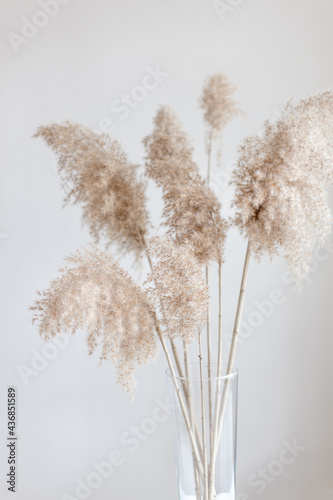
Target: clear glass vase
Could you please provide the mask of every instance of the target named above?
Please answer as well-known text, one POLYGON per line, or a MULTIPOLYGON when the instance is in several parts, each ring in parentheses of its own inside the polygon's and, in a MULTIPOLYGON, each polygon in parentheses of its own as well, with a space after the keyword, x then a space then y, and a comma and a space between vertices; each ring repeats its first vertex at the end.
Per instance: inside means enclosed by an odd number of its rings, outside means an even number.
MULTIPOLYGON (((173 437, 179 496, 179 500, 236 500, 236 444, 237 420, 238 370, 227 376, 223 372, 221 377, 200 377, 200 369, 199 364, 191 364, 187 371, 187 377, 176 377, 176 384, 181 391, 181 396, 185 405, 191 431, 199 452, 200 464, 195 461, 193 447, 178 396, 174 380, 167 369, 167 384, 173 410, 173 437), (216 398, 218 403, 216 408, 216 398)), ((212 366, 212 373, 217 373, 216 366, 212 366)))

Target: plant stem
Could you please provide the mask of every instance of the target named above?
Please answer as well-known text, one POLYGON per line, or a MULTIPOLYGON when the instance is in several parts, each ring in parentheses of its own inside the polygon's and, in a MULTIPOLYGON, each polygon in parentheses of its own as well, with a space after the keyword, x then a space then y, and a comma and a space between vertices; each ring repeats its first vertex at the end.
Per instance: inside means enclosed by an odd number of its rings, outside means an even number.
MULTIPOLYGON (((212 440, 213 420, 213 416, 212 393, 212 384, 211 380, 212 374, 211 346, 211 332, 210 309, 208 304, 207 317, 207 347, 208 369, 208 379, 209 413, 209 426, 210 446, 212 446, 212 440)), ((206 269, 206 284, 208 288, 210 283, 209 276, 209 267, 207 264, 206 269)))
POLYGON ((240 290, 235 321, 232 339, 228 362, 227 373, 228 375, 231 374, 234 368, 234 364, 237 345, 239 332, 241 321, 244 303, 246 288, 248 273, 249 266, 251 254, 251 247, 249 242, 247 248, 244 264, 240 290))
POLYGON ((180 377, 180 378, 184 378, 184 374, 183 373, 182 368, 178 354, 176 345, 174 339, 170 339, 170 342, 172 350, 173 355, 178 373, 180 377))
MULTIPOLYGON (((248 243, 245 259, 241 283, 236 314, 231 345, 227 368, 227 375, 229 375, 233 372, 237 343, 243 308, 246 288, 251 251, 250 243, 248 243)), ((210 478, 209 482, 210 486, 210 496, 209 500, 213 500, 212 487, 214 483, 215 475, 215 465, 217 453, 222 431, 222 427, 226 409, 230 386, 230 378, 226 378, 223 390, 222 399, 218 415, 217 433, 216 434, 213 443, 213 453, 211 454, 210 471, 210 478)))
POLYGON ((213 137, 213 133, 212 128, 209 135, 207 151, 208 160, 207 171, 207 184, 209 188, 210 183, 211 165, 211 157, 212 147, 213 137))
MULTIPOLYGON (((213 430, 213 414, 212 391, 212 367, 211 344, 211 326, 210 309, 208 305, 207 318, 207 354, 208 370, 208 374, 209 412, 209 431, 210 449, 212 448, 213 430)), ((209 135, 207 153, 208 158, 207 171, 207 178, 206 180, 208 188, 210 185, 211 161, 211 157, 213 137, 213 132, 211 128, 209 135)), ((209 289, 210 284, 209 273, 209 264, 207 264, 205 269, 206 273, 206 284, 209 289)))
MULTIPOLYGON (((184 342, 183 346, 184 348, 184 364, 185 368, 186 380, 188 399, 189 413, 191 425, 193 429, 193 427, 195 416, 193 406, 193 402, 191 386, 191 379, 190 366, 188 356, 187 347, 184 342)), ((195 486, 196 496, 196 500, 201 500, 200 479, 196 465, 194 456, 193 455, 194 467, 195 486)))
MULTIPOLYGON (((171 339, 171 345, 176 365, 180 378, 184 379, 184 377, 176 346, 174 341, 175 340, 171 339)), ((200 460, 203 460, 203 454, 201 438, 199 429, 194 413, 194 420, 193 420, 195 431, 195 436, 197 440, 199 455, 200 460)), ((153 263, 149 254, 148 247, 143 234, 142 235, 142 240, 146 251, 145 253, 152 273, 154 276, 154 270, 153 263)), ((185 381, 183 380, 183 390, 186 401, 189 407, 188 397, 189 397, 185 381)), ((159 336, 161 340, 165 354, 167 347, 162 334, 160 327, 158 326, 160 332, 159 336)), ((175 372, 169 352, 167 358, 171 373, 175 372)), ((156 322, 159 325, 158 320, 155 313, 156 322)), ((195 457, 196 461, 197 463, 197 457, 195 457)), ((185 414, 184 418, 185 420, 185 414)))
POLYGON ((219 264, 219 301, 218 342, 218 352, 217 375, 215 399, 214 423, 212 435, 212 442, 210 450, 210 460, 209 483, 209 487, 211 491, 213 484, 214 480, 212 480, 213 467, 212 466, 214 459, 215 448, 217 447, 216 438, 217 440, 218 424, 219 408, 221 385, 221 378, 223 369, 222 356, 222 300, 222 257, 220 257, 219 264))
POLYGON ((202 354, 201 337, 201 333, 199 332, 198 340, 199 348, 199 356, 200 378, 201 405, 202 434, 203 451, 204 473, 204 499, 208 500, 208 466, 207 447, 206 430, 205 407, 204 395, 203 376, 203 365, 202 354))
POLYGON ((222 333, 222 255, 219 260, 218 268, 219 294, 219 304, 218 327, 218 355, 217 376, 219 377, 221 376, 223 368, 223 358, 222 353, 223 355, 222 333))
MULTIPOLYGON (((177 369, 180 378, 184 378, 181 365, 178 354, 176 345, 173 339, 171 338, 170 340, 172 351, 177 369)), ((142 240, 144 247, 146 251, 145 253, 149 264, 149 266, 153 276, 154 276, 154 270, 152 261, 149 253, 147 244, 144 236, 142 233, 142 240)), ((161 307, 162 309, 162 304, 160 300, 161 307)), ((155 285, 156 287, 156 283, 154 278, 155 285)), ((186 398, 186 393, 185 396, 186 398)))
MULTIPOLYGON (((194 412, 192 426, 194 429, 195 434, 201 458, 203 460, 202 442, 199 427, 195 414, 194 412)), ((171 339, 171 343, 172 351, 175 361, 177 370, 180 378, 183 379, 185 378, 179 358, 175 343, 173 339, 171 339)), ((186 384, 185 380, 182 380, 182 385, 185 398, 189 408, 190 402, 190 396, 188 388, 190 384, 186 384)), ((184 348, 184 359, 185 357, 185 346, 184 348)))
POLYGON ((194 437, 186 407, 180 387, 177 381, 177 376, 165 341, 160 327, 158 321, 156 314, 155 313, 155 318, 156 330, 158 334, 164 352, 166 357, 169 368, 179 402, 192 447, 193 453, 195 460, 196 466, 202 478, 204 478, 204 470, 201 461, 196 441, 194 437))

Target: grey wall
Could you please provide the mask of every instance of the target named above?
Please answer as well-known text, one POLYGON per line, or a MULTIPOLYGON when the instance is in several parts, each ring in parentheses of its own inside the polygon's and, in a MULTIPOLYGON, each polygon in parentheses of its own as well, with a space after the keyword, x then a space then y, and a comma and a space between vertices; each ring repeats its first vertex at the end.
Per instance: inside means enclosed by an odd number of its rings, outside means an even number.
MULTIPOLYGON (((212 1, 151 1, 63 0, 51 15, 40 15, 41 5, 36 0, 1 0, 1 170, 0 199, 1 333, 0 446, 1 499, 12 498, 4 483, 7 471, 6 428, 6 386, 15 385, 18 392, 18 500, 54 500, 74 498, 78 479, 84 481, 95 469, 93 463, 113 459, 116 464, 112 474, 86 497, 96 500, 166 499, 177 498, 169 419, 134 445, 127 441, 134 427, 147 424, 157 406, 166 402, 163 354, 150 366, 139 371, 136 401, 130 403, 115 384, 114 369, 107 364, 97 369, 98 359, 87 357, 83 333, 62 346, 45 347, 31 323, 28 310, 36 289, 46 287, 67 255, 90 240, 86 229, 81 228, 79 208, 62 208, 62 197, 51 151, 32 137, 37 125, 71 119, 94 128, 114 126, 112 134, 122 142, 132 160, 140 163, 143 152, 141 138, 150 131, 153 114, 160 103, 171 104, 180 116, 196 144, 196 158, 204 172, 206 162, 203 141, 204 131, 197 100, 205 76, 223 70, 238 87, 237 98, 248 118, 236 119, 225 131, 222 168, 213 172, 214 187, 228 210, 233 191, 227 185, 231 164, 237 158, 237 147, 246 135, 260 131, 264 120, 276 117, 287 99, 333 87, 332 46, 333 3, 328 0, 227 0, 220 2, 219 15, 212 1), (159 67, 167 74, 124 119, 112 107, 118 98, 141 84, 149 68, 159 67), (24 18, 41 26, 33 30, 24 18)), ((333 244, 316 256, 310 281, 299 296, 289 287, 284 259, 252 263, 244 317, 249 327, 239 348, 237 364, 240 370, 238 484, 239 500, 328 500, 333 498, 332 459, 333 455, 332 416, 332 320, 333 244), (283 449, 296 444, 301 447, 290 464, 285 464, 283 449), (271 294, 278 289, 281 303, 272 305, 271 294), (258 482, 261 468, 269 470, 267 478, 258 482), (268 313, 266 318, 258 309, 264 300, 268 313)), ((245 244, 234 231, 228 241, 224 291, 225 333, 230 332, 235 309, 245 244)), ((149 186, 150 204, 155 213, 160 209, 157 192, 149 186)), ((130 260, 123 262, 130 269, 130 260)))

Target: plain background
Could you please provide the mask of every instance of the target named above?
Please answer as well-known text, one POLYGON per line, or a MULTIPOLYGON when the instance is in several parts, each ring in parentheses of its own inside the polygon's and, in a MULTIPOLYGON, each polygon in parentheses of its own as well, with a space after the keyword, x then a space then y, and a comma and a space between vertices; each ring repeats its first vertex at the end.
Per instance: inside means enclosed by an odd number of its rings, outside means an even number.
MULTIPOLYGON (((93 462, 105 461, 114 449, 123 455, 123 463, 87 497, 96 500, 177 499, 170 421, 158 424, 133 453, 121 440, 122 434, 147 423, 159 403, 166 400, 164 373, 165 363, 161 353, 156 362, 138 372, 138 388, 135 401, 130 403, 116 385, 112 365, 97 366, 97 357, 88 358, 83 333, 63 348, 46 350, 31 322, 29 310, 37 289, 46 288, 67 255, 91 240, 86 229, 81 227, 79 207, 62 209, 62 195, 55 168, 55 157, 42 142, 31 138, 38 125, 70 119, 94 128, 113 121, 113 136, 119 139, 133 161, 141 163, 143 154, 141 139, 151 130, 154 113, 160 103, 171 105, 177 111, 196 146, 195 156, 204 174, 206 162, 203 140, 204 128, 197 102, 205 77, 222 70, 238 88, 236 97, 247 118, 237 118, 225 129, 222 166, 213 173, 214 188, 228 211, 233 189, 227 185, 232 164, 237 158, 237 147, 247 135, 260 132, 265 119, 275 119, 287 100, 332 87, 333 3, 329 0, 226 0, 219 15, 211 0, 154 0, 70 0, 15 52, 7 34, 20 34, 25 18, 31 21, 41 8, 36 0, 1 0, 1 140, 0 225, 1 281, 0 498, 13 498, 6 488, 6 393, 8 385, 16 386, 18 393, 18 467, 17 500, 61 500, 65 493, 74 497, 78 478, 84 481, 94 470, 93 462), (159 67, 168 75, 123 119, 111 109, 112 103, 141 84, 148 67, 159 67)), ((329 500, 333 498, 332 297, 333 270, 332 247, 328 248, 316 256, 310 281, 299 295, 288 285, 283 258, 251 264, 244 319, 251 328, 239 348, 237 362, 240 372, 239 407, 238 485, 239 499, 264 500, 329 500), (304 449, 291 465, 284 465, 278 460, 286 444, 295 442, 304 449), (273 471, 262 495, 250 482, 262 468, 273 471), (273 307, 267 303, 273 290, 279 290, 283 302, 273 307), (264 302, 268 312, 265 318, 259 309, 264 302)), ((234 232, 229 236, 224 277, 224 329, 230 332, 237 299, 245 242, 234 232)), ((156 215, 160 209, 159 193, 149 186, 150 206, 156 215)), ((124 264, 133 272, 129 258, 124 264)), ((216 295, 214 291, 213 306, 216 313, 216 295)))

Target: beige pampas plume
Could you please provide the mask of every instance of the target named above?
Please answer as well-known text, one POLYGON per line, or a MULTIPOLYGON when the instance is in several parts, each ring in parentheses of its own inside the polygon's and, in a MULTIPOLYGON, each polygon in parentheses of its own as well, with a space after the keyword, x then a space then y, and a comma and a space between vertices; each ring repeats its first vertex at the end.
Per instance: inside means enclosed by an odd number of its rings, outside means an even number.
POLYGON ((211 148, 211 140, 214 138, 219 137, 225 125, 241 112, 233 98, 236 88, 223 73, 218 73, 209 77, 206 81, 199 101, 201 109, 204 111, 204 118, 207 125, 207 148, 211 148))
POLYGON ((78 251, 67 260, 67 265, 61 270, 58 278, 51 282, 49 289, 42 293, 31 309, 34 313, 34 320, 39 323, 39 332, 45 340, 62 333, 74 333, 86 327, 88 334, 87 342, 90 355, 99 345, 101 348, 101 360, 112 360, 118 369, 118 380, 124 391, 131 393, 134 385, 134 370, 136 364, 144 364, 157 354, 157 340, 154 333, 155 322, 154 315, 145 292, 141 290, 110 255, 94 247, 78 251))
POLYGON ((197 259, 203 264, 211 260, 219 260, 222 252, 226 235, 227 224, 220 216, 221 206, 213 192, 208 188, 200 177, 198 168, 192 159, 192 148, 179 120, 170 108, 161 107, 154 120, 154 130, 152 134, 146 137, 143 141, 146 149, 146 172, 162 189, 165 206, 163 215, 165 224, 169 230, 169 234, 181 245, 190 244, 197 259))
POLYGON ((193 148, 186 133, 183 129, 181 121, 170 107, 166 106, 161 106, 157 112, 154 121, 154 130, 152 134, 147 136, 143 141, 146 151, 146 174, 155 181, 160 187, 164 188, 166 184, 180 181, 184 183, 190 180, 192 176, 198 175, 198 169, 196 165, 192 160, 192 156, 193 148))
POLYGON ((65 203, 71 201, 75 204, 81 204, 83 208, 83 222, 87 224, 96 243, 104 237, 108 243, 117 243, 119 249, 139 253, 143 250, 142 236, 147 232, 147 218, 145 191, 145 186, 138 178, 137 166, 130 163, 118 142, 103 134, 98 134, 88 128, 68 122, 61 125, 55 124, 39 127, 35 136, 42 137, 57 155, 58 159, 59 172, 66 195, 65 203))
POLYGON ((284 249, 290 270, 298 287, 300 282, 307 274, 314 244, 317 238, 322 245, 330 232, 332 219, 326 198, 326 186, 333 181, 333 92, 323 92, 301 100, 297 106, 289 101, 280 120, 273 125, 266 122, 263 136, 247 138, 240 149, 240 156, 234 178, 236 186, 236 194, 234 202, 237 208, 236 223, 249 239, 252 250, 259 258, 265 252, 272 256, 278 252, 279 246, 284 249))
POLYGON ((205 184, 205 182, 198 178, 195 182, 188 183, 182 186, 175 183, 168 192, 168 196, 165 202, 165 209, 164 213, 167 224, 171 228, 169 232, 180 245, 190 244, 195 256, 201 264, 205 264, 210 261, 214 261, 218 262, 223 253, 226 236, 227 224, 220 215, 221 206, 214 194, 205 184))
POLYGON ((153 270, 147 281, 150 285, 150 292, 153 302, 160 311, 160 315, 167 334, 172 338, 180 337, 187 346, 206 324, 209 298, 208 288, 205 284, 201 267, 193 255, 193 251, 190 247, 180 246, 167 237, 156 237, 150 242, 149 252, 153 262, 153 270))

